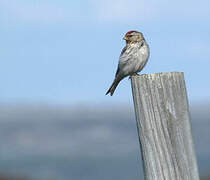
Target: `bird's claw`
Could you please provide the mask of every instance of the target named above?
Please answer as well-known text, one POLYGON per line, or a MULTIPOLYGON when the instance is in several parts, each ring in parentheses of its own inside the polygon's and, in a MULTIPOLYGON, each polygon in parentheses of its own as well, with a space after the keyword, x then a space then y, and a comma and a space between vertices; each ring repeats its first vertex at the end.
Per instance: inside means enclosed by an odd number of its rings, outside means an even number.
POLYGON ((130 80, 132 76, 141 76, 137 73, 133 73, 133 74, 129 76, 129 78, 130 80))
POLYGON ((132 74, 135 76, 141 76, 137 73, 132 74))

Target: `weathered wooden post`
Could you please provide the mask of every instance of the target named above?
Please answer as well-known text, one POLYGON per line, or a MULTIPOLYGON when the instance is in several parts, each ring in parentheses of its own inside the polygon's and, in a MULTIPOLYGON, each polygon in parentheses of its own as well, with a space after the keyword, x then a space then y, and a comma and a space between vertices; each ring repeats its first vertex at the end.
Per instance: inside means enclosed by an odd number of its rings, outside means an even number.
POLYGON ((194 148, 193 140, 192 136, 188 102, 184 78, 184 73, 178 72, 171 72, 169 73, 160 73, 136 76, 132 76, 131 79, 134 103, 137 124, 140 144, 141 146, 145 180, 199 180, 199 176, 194 148))

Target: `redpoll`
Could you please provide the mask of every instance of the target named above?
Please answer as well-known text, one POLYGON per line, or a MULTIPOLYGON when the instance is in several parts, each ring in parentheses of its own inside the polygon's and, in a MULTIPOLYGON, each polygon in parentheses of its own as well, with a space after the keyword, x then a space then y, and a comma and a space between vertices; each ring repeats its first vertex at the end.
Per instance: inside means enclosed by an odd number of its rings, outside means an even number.
POLYGON ((121 80, 127 76, 138 75, 137 72, 139 72, 143 69, 147 62, 149 57, 149 47, 145 40, 143 35, 141 32, 135 31, 128 31, 123 39, 126 40, 126 45, 123 49, 120 55, 119 59, 118 68, 115 77, 114 81, 109 89, 106 94, 106 95, 110 93, 111 97, 112 96, 117 86, 121 80))

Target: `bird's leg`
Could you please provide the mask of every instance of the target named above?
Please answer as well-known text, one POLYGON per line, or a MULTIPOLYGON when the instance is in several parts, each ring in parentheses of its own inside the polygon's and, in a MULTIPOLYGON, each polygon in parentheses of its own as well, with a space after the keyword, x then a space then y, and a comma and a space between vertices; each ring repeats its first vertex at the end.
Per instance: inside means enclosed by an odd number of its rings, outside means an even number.
POLYGON ((131 79, 131 76, 141 76, 136 72, 134 73, 128 77, 130 78, 128 79, 131 79))
POLYGON ((137 72, 132 75, 136 76, 140 76, 137 72))

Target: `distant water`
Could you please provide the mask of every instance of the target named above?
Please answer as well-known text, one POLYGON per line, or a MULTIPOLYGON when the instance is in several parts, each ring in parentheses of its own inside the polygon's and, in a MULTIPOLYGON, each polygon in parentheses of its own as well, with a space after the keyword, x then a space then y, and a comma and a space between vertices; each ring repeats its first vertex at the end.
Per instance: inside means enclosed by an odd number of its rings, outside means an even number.
MULTIPOLYGON (((135 180, 143 178, 135 120, 133 111, 125 108, 101 109, 76 109, 70 110, 67 108, 53 108, 45 107, 25 108, 0 108, 0 173, 6 173, 16 175, 26 175, 32 179, 47 180, 98 180, 117 179, 126 180, 130 179, 135 180)), ((209 141, 210 133, 210 113, 204 108, 192 108, 193 128, 198 159, 199 169, 201 174, 208 174, 210 171, 210 145, 209 141)))

